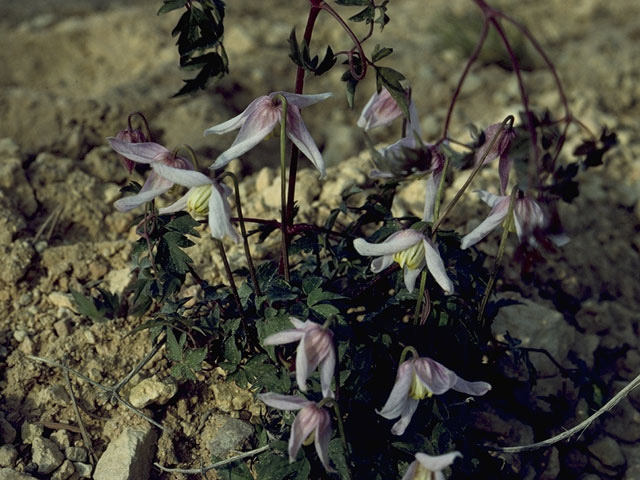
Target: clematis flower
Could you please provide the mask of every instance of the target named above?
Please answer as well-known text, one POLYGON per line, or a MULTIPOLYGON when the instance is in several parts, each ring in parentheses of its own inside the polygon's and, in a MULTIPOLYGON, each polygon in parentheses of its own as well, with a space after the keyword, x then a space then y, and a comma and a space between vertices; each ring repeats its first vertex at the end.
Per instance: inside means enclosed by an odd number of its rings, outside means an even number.
POLYGON ((401 480, 445 480, 442 470, 452 465, 456 458, 463 456, 459 451, 453 451, 446 454, 436 456, 432 456, 422 453, 415 453, 416 460, 410 464, 410 465, 401 480))
POLYGON ((175 155, 163 146, 152 142, 134 143, 122 141, 114 137, 107 138, 113 150, 127 159, 135 162, 149 164, 153 169, 138 194, 117 200, 114 205, 120 212, 127 212, 167 192, 176 182, 170 178, 172 170, 194 170, 192 163, 187 159, 175 155), (171 168, 164 172, 169 176, 164 176, 159 171, 161 167, 171 168))
POLYGON ((437 247, 432 240, 419 231, 411 229, 405 229, 390 235, 384 242, 377 244, 370 243, 361 238, 354 240, 354 246, 359 255, 376 256, 371 265, 371 269, 375 274, 388 267, 395 261, 403 268, 405 285, 409 292, 413 291, 417 277, 425 266, 446 294, 452 294, 454 287, 446 272, 444 264, 437 247))
MULTIPOLYGON (((518 196, 515 200, 513 212, 516 233, 520 242, 527 242, 534 246, 537 244, 534 234, 545 229, 549 222, 539 204, 530 197, 518 196)), ((478 191, 480 198, 492 208, 487 218, 461 240, 461 248, 466 249, 480 241, 504 221, 508 214, 510 199, 510 195, 497 196, 486 191, 478 191)), ((570 240, 566 235, 549 235, 549 237, 557 246, 562 246, 570 240)))
MULTIPOLYGON (((357 125, 366 131, 379 127, 389 126, 395 119, 403 115, 402 110, 386 88, 382 88, 378 94, 377 90, 371 97, 365 106, 358 120, 357 125)), ((420 129, 415 105, 413 100, 409 99, 409 111, 410 117, 409 122, 413 128, 408 128, 409 133, 414 128, 420 136, 420 129)))
MULTIPOLYGON (((116 139, 128 143, 143 143, 147 142, 146 136, 144 134, 140 129, 127 128, 127 129, 121 131, 116 135, 116 139)), ((125 157, 121 154, 117 154, 127 172, 131 174, 135 166, 135 161, 125 157)))
POLYGON ((318 149, 301 117, 300 109, 331 97, 331 93, 312 95, 301 95, 279 91, 256 99, 239 115, 225 122, 205 130, 204 135, 213 134, 224 134, 236 129, 240 128, 238 135, 229 149, 222 153, 210 167, 214 169, 221 168, 234 159, 245 153, 263 140, 275 127, 282 120, 282 107, 278 95, 285 96, 287 104, 286 134, 298 148, 302 154, 308 158, 320 172, 321 179, 326 175, 324 161, 318 149))
POLYGON ((387 419, 401 418, 392 427, 391 433, 395 435, 403 435, 417 407, 420 400, 433 395, 440 395, 451 389, 471 395, 483 395, 491 389, 491 385, 485 382, 469 382, 459 377, 452 371, 441 364, 427 357, 420 357, 405 361, 399 366, 395 383, 388 399, 381 411, 376 412, 387 419))
POLYGON ((483 132, 484 142, 476 151, 474 157, 474 165, 476 165, 481 161, 483 156, 486 155, 484 162, 485 165, 499 157, 499 173, 501 185, 501 194, 504 195, 506 191, 511 167, 511 161, 508 154, 511 144, 516 135, 512 128, 504 129, 501 131, 502 125, 500 122, 489 126, 483 132), (494 141, 494 138, 500 133, 500 137, 494 141), (489 147, 494 142, 490 150, 489 147))
POLYGON ((301 445, 310 445, 313 441, 319 458, 327 472, 336 472, 329 464, 328 451, 329 442, 332 434, 331 423, 329 413, 325 408, 319 406, 315 403, 299 397, 273 393, 259 394, 259 399, 269 406, 283 410, 300 410, 293 423, 288 445, 288 450, 290 463, 294 462, 301 445))
POLYGON ((334 398, 331 389, 331 383, 336 363, 336 354, 333 341, 333 332, 314 322, 308 321, 303 322, 294 317, 288 318, 296 329, 285 330, 269 336, 263 340, 265 345, 277 345, 295 342, 299 342, 296 358, 296 378, 300 391, 307 392, 306 382, 310 374, 319 366, 323 397, 334 398))
POLYGON ((230 219, 230 207, 227 198, 232 192, 227 186, 216 181, 197 171, 176 172, 162 172, 176 183, 190 188, 185 195, 169 206, 159 209, 159 214, 166 214, 184 210, 189 212, 195 217, 207 217, 212 237, 222 241, 227 236, 236 243, 240 242, 240 237, 232 225, 230 219))

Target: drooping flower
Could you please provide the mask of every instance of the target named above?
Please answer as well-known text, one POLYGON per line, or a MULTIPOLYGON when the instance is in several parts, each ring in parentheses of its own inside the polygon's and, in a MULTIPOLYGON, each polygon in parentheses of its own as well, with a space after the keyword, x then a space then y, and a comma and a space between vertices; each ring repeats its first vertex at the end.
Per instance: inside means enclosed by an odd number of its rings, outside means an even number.
POLYGON ((455 373, 436 361, 426 357, 420 357, 405 361, 399 366, 395 382, 389 397, 382 409, 376 413, 388 419, 401 418, 393 426, 391 432, 395 435, 402 435, 405 431, 418 406, 419 400, 435 395, 440 395, 451 389, 471 395, 483 395, 491 389, 491 385, 485 382, 469 382, 459 377, 455 373))
POLYGON ((186 210, 195 217, 207 217, 212 237, 222 241, 227 236, 236 243, 240 242, 240 237, 232 225, 230 219, 230 207, 227 198, 232 192, 227 186, 216 181, 199 172, 193 171, 184 171, 178 176, 173 172, 169 172, 169 177, 176 183, 190 188, 185 195, 169 206, 159 209, 159 214, 166 214, 186 210))
POLYGON ((269 406, 283 410, 300 410, 293 423, 288 445, 288 450, 290 463, 294 462, 301 445, 309 445, 313 441, 319 458, 327 472, 336 472, 329 464, 328 451, 329 443, 332 433, 330 416, 327 410, 315 403, 299 397, 272 393, 258 394, 259 399, 269 406))
POLYGON ((371 265, 371 271, 377 273, 387 268, 395 261, 403 268, 405 285, 409 292, 413 291, 417 277, 425 266, 446 294, 451 294, 454 288, 453 283, 447 275, 444 264, 437 247, 432 240, 419 231, 411 229, 405 229, 390 235, 384 242, 376 244, 370 243, 361 238, 354 240, 354 246, 359 255, 376 256, 371 265))
POLYGON ((476 151, 474 157, 474 165, 478 164, 486 154, 483 164, 487 164, 495 159, 499 157, 499 174, 501 185, 501 194, 504 195, 506 191, 511 167, 511 161, 508 155, 511 144, 516 135, 512 128, 503 128, 502 122, 491 125, 484 130, 482 134, 484 142, 476 151), (496 138, 497 134, 500 137, 496 138))
MULTIPOLYGON (((534 199, 520 194, 515 200, 513 213, 515 228, 519 241, 528 243, 534 246, 537 244, 534 234, 544 231, 549 222, 540 205, 534 199)), ((480 198, 492 208, 487 218, 461 240, 461 248, 466 249, 483 239, 506 219, 509 209, 510 199, 509 195, 498 196, 485 191, 478 191, 480 198)), ((549 235, 549 237, 557 246, 562 246, 570 240, 566 235, 549 235)))
POLYGON ((321 178, 325 176, 326 172, 324 161, 318 149, 301 117, 300 109, 331 97, 331 93, 312 95, 302 95, 279 91, 260 97, 251 102, 247 108, 239 115, 225 122, 205 130, 204 134, 223 134, 241 128, 231 147, 219 156, 210 168, 215 169, 223 167, 235 158, 245 153, 263 140, 275 127, 282 120, 282 105, 278 96, 282 95, 287 101, 286 134, 298 148, 302 154, 308 158, 320 172, 321 178))
POLYGON ((451 452, 437 456, 432 456, 422 453, 415 453, 415 459, 410 465, 401 480, 445 480, 442 470, 452 465, 456 458, 463 456, 459 451, 453 451, 451 452))
MULTIPOLYGON (((378 94, 377 90, 370 98, 364 108, 358 120, 357 125, 366 131, 379 127, 387 126, 403 114, 401 109, 395 100, 386 88, 382 88, 378 94)), ((416 108, 410 100, 410 108, 416 108)))
POLYGON ((176 182, 160 173, 160 167, 173 169, 164 171, 170 174, 172 170, 179 170, 189 171, 194 170, 192 163, 185 158, 177 156, 163 146, 152 142, 134 143, 126 142, 114 137, 109 137, 108 140, 113 150, 127 159, 134 162, 149 164, 152 170, 140 191, 135 195, 122 198, 116 201, 114 205, 120 212, 126 212, 154 199, 168 191, 176 182))
POLYGON ((334 373, 336 362, 336 354, 333 339, 333 333, 328 329, 314 322, 308 320, 303 322, 293 316, 289 318, 295 329, 285 330, 269 336, 263 340, 265 345, 277 345, 295 342, 299 342, 296 358, 296 378, 300 391, 307 392, 306 382, 310 374, 319 366, 323 397, 333 398, 333 393, 331 389, 331 383, 334 373))
MULTIPOLYGON (((146 137, 143 132, 139 129, 128 128, 119 132, 118 132, 115 138, 123 142, 128 143, 146 143, 147 141, 146 137)), ((118 156, 127 172, 131 174, 135 166, 135 161, 130 159, 119 153, 118 152, 118 156)))

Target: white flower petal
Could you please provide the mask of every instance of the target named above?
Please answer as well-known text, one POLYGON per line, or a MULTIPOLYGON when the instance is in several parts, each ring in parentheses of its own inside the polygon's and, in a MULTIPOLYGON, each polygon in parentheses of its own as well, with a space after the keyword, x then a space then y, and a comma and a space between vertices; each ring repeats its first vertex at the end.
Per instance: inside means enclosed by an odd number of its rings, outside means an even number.
POLYGON ((294 461, 302 444, 316 429, 320 420, 321 413, 314 404, 310 404, 304 407, 296 416, 292 425, 291 434, 288 445, 288 449, 290 464, 294 461))
POLYGON ((433 472, 438 472, 452 465, 456 458, 463 457, 461 453, 457 451, 453 451, 451 452, 437 456, 432 456, 422 453, 416 453, 415 457, 422 466, 429 470, 433 472))
POLYGON ((401 414, 401 418, 394 424, 391 430, 391 433, 398 436, 403 434, 408 426, 417 408, 419 401, 412 398, 408 398, 406 403, 404 404, 404 408, 401 414))
POLYGON ((300 341, 304 335, 304 331, 296 329, 289 329, 270 335, 263 340, 263 345, 270 346, 276 345, 280 345, 300 341))
POLYGON ((161 177, 152 171, 145 182, 138 194, 131 196, 124 197, 114 202, 114 206, 121 212, 127 212, 165 193, 173 186, 174 183, 161 177))
POLYGON ((323 158, 301 117, 300 111, 296 105, 290 105, 287 110, 287 118, 286 131, 287 135, 298 148, 303 155, 309 159, 320 173, 320 178, 326 177, 326 170, 323 158))
POLYGON ((426 184, 425 203, 424 207, 422 220, 426 222, 432 222, 434 213, 435 202, 440 181, 442 177, 442 170, 438 171, 440 172, 435 172, 428 176, 426 180, 426 184))
POLYGON ((402 251, 415 245, 424 239, 424 235, 416 230, 406 229, 395 233, 390 236, 384 241, 380 243, 370 243, 360 237, 353 242, 354 247, 359 254, 365 256, 376 256, 391 255, 402 251))
POLYGON ((159 209, 159 214, 161 215, 173 213, 187 210, 187 205, 188 199, 193 189, 190 189, 187 193, 171 205, 159 209))
POLYGON ((332 380, 335 372, 336 360, 336 355, 335 348, 332 344, 325 358, 320 364, 320 375, 323 397, 335 398, 331 388, 332 380))
POLYGON ((389 397, 383 408, 379 411, 377 413, 387 419, 392 419, 400 416, 406 403, 409 399, 408 395, 413 377, 413 369, 411 361, 405 361, 399 366, 395 382, 389 397))
POLYGON ((292 104, 299 108, 304 108, 319 102, 327 99, 333 97, 333 94, 329 92, 328 93, 305 95, 281 91, 277 92, 274 92, 269 95, 272 99, 277 95, 281 95, 285 97, 288 104, 292 104))
POLYGON ((114 150, 126 158, 135 162, 149 164, 158 161, 159 158, 165 155, 169 155, 170 151, 163 146, 153 142, 133 143, 122 141, 114 137, 107 138, 113 150, 114 150))
POLYGON ((418 463, 417 461, 413 461, 409 466, 402 478, 401 480, 415 480, 415 477, 416 471, 418 467, 418 463))
POLYGON ((213 183, 213 180, 201 173, 196 171, 172 167, 161 163, 157 162, 152 164, 153 170, 160 176, 176 184, 191 188, 213 183))
POLYGON ((212 191, 209 200, 209 208, 208 217, 209 225, 212 237, 221 240, 228 235, 234 243, 238 243, 241 238, 231 223, 230 216, 230 207, 224 189, 220 187, 217 183, 213 183, 211 187, 212 191))
POLYGON ((480 381, 474 382, 470 382, 458 377, 456 382, 451 389, 464 393, 471 395, 480 396, 485 394, 492 389, 490 384, 486 382, 480 381))
POLYGON ((502 197, 503 200, 495 204, 488 217, 470 233, 463 237, 461 244, 461 248, 464 249, 469 248, 484 238, 494 229, 500 225, 508 213, 510 197, 502 197))
POLYGON ((371 272, 378 273, 387 268, 394 262, 393 255, 386 255, 375 258, 371 263, 371 272))
POLYGON ((428 270, 442 289, 448 295, 453 293, 454 287, 453 283, 447 274, 443 261, 435 244, 429 239, 425 238, 423 243, 425 250, 425 258, 428 270))
POLYGON ((453 387, 458 379, 457 375, 452 371, 443 365, 436 361, 426 357, 420 357, 414 361, 414 370, 420 381, 425 386, 435 395, 441 395, 453 387))
POLYGON ((235 117, 220 124, 211 127, 204 131, 204 135, 215 134, 224 134, 242 127, 245 122, 247 117, 254 112, 259 105, 266 100, 270 100, 268 96, 261 96, 252 101, 243 112, 235 117))
POLYGON ((322 416, 319 418, 315 433, 315 437, 314 441, 317 454, 327 472, 335 472, 335 470, 330 466, 328 454, 329 443, 331 438, 332 431, 328 414, 325 409, 321 410, 322 416))
POLYGON ((407 289, 411 294, 415 286, 416 281, 422 270, 424 266, 424 261, 419 268, 415 269, 411 269, 405 265, 404 270, 404 282, 407 289))
POLYGON ((296 368, 296 378, 299 389, 303 392, 307 391, 306 383, 309 376, 310 370, 306 353, 306 350, 304 346, 304 336, 297 348, 296 357, 295 370, 296 368))
POLYGON ((305 399, 295 396, 278 394, 269 392, 264 394, 259 394, 258 398, 268 406, 282 410, 298 410, 313 403, 305 399))

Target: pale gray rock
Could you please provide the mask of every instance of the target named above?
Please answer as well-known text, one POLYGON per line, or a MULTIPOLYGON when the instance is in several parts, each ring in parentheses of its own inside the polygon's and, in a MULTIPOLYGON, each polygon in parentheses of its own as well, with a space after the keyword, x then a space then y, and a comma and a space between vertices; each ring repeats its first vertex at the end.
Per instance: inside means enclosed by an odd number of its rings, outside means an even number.
POLYGON ((16 431, 10 423, 4 418, 0 416, 0 439, 2 439, 3 443, 11 443, 15 440, 16 436, 16 431))
POLYGON ((65 457, 70 460, 74 462, 86 462, 88 459, 88 453, 86 449, 82 447, 70 446, 65 449, 65 457))
POLYGON ((71 436, 68 431, 61 429, 62 430, 57 430, 51 434, 49 438, 56 443, 61 450, 65 450, 66 448, 70 447, 71 443, 71 436))
POLYGON ((65 460, 62 464, 53 474, 51 478, 53 480, 66 480, 70 478, 75 472, 75 468, 73 463, 69 460, 65 460))
POLYGON ((17 449, 11 444, 7 444, 0 447, 0 467, 11 467, 14 465, 18 455, 17 449))
POLYGON ((15 283, 24 277, 27 271, 35 254, 33 247, 28 241, 22 240, 18 240, 7 246, 0 245, 0 257, 4 259, 3 267, 0 271, 0 279, 6 283, 15 283))
POLYGON ((37 204, 34 192, 25 174, 19 154, 0 154, 0 190, 4 191, 15 199, 17 208, 26 216, 31 216, 37 211, 37 204))
POLYGON ((92 466, 89 464, 81 462, 73 462, 76 474, 81 478, 91 478, 92 474, 92 466))
POLYGON ((545 466, 543 470, 537 478, 540 480, 555 480, 558 476, 560 472, 559 452, 557 448, 553 447, 549 450, 545 466))
POLYGON ((209 417, 202 434, 211 456, 218 458, 225 458, 231 450, 238 450, 243 444, 243 443, 253 435, 254 431, 253 427, 248 423, 241 420, 223 415, 214 415, 209 417))
MULTIPOLYGON (((576 332, 575 328, 567 324, 560 313, 548 307, 513 294, 501 294, 498 299, 514 300, 520 303, 501 307, 492 325, 492 333, 497 340, 504 341, 507 332, 514 338, 520 339, 522 347, 528 347, 544 349, 560 364, 566 363, 568 353, 576 338, 576 332)), ((530 352, 529 357, 539 376, 553 376, 559 374, 558 369, 545 354, 530 352)))
POLYGON ((0 468, 0 480, 39 480, 34 477, 30 475, 19 473, 9 468, 0 468))
POLYGON ((612 437, 602 437, 587 447, 588 452, 603 465, 616 470, 621 468, 627 463, 618 443, 612 437))
POLYGON ((168 402, 178 391, 178 385, 175 379, 171 377, 160 379, 154 376, 143 380, 134 386, 131 390, 129 396, 129 400, 132 405, 138 408, 143 408, 149 405, 154 404, 162 405, 168 402))
POLYGON ((44 474, 48 474, 52 472, 62 464, 64 460, 64 455, 53 441, 42 437, 37 437, 33 440, 32 447, 32 461, 38 465, 38 473, 44 474))
POLYGON ((39 424, 24 422, 21 427, 21 434, 22 442, 28 444, 32 444, 34 439, 42 436, 44 432, 44 427, 39 424))
POLYGON ((145 480, 149 478, 150 470, 155 448, 156 434, 149 426, 143 427, 128 427, 115 440, 111 441, 97 463, 93 478, 95 480, 145 480))
POLYGON ((609 413, 604 415, 604 431, 615 438, 624 442, 632 443, 640 441, 640 413, 631 404, 628 399, 624 399, 609 413))

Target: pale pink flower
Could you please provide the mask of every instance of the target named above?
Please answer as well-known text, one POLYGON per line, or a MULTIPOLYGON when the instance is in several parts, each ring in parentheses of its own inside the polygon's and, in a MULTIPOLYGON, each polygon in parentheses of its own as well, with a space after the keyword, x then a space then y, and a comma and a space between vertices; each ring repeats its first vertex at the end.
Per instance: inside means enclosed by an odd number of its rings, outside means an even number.
MULTIPOLYGON (((378 94, 377 90, 371 97, 365 106, 358 120, 357 125, 366 131, 379 127, 387 126, 403 114, 401 109, 395 100, 386 88, 382 88, 378 94)), ((410 122, 420 135, 419 128, 419 124, 414 103, 411 99, 409 102, 410 122)), ((406 129, 411 132, 411 128, 406 129)))
POLYGON ((224 134, 236 129, 240 128, 238 135, 229 149, 222 153, 210 167, 214 169, 221 168, 234 159, 245 153, 263 140, 275 127, 282 120, 282 108, 281 103, 277 96, 281 95, 287 99, 286 134, 298 148, 302 154, 310 160, 321 174, 321 178, 325 176, 326 172, 324 161, 318 149, 301 117, 300 109, 331 97, 331 93, 312 95, 302 95, 279 91, 256 99, 239 115, 225 122, 205 130, 204 134, 224 134))
POLYGON ((451 389, 471 395, 483 395, 491 389, 491 385, 485 382, 469 382, 459 377, 455 373, 436 361, 426 357, 420 357, 405 361, 399 366, 395 382, 389 397, 382 409, 376 413, 388 419, 401 418, 393 426, 391 432, 395 435, 402 435, 405 431, 418 406, 419 400, 435 395, 440 395, 451 389))
MULTIPOLYGON (((541 206, 532 198, 525 196, 518 196, 515 200, 513 211, 515 228, 519 241, 529 243, 533 246, 537 245, 535 234, 542 231, 548 226, 549 222, 541 206)), ((508 214, 510 199, 510 195, 498 196, 485 191, 478 191, 480 198, 492 208, 487 218, 461 240, 461 249, 469 248, 484 238, 494 229, 504 222, 508 214)), ((557 246, 562 246, 570 240, 566 235, 549 235, 549 237, 557 246)))
POLYGON ((313 441, 319 458, 327 472, 336 472, 329 464, 328 451, 329 443, 332 433, 330 416, 328 411, 315 403, 299 397, 272 393, 258 394, 259 399, 269 406, 283 410, 299 410, 293 423, 288 445, 288 451, 290 463, 294 462, 300 448, 303 444, 308 445, 313 441))
POLYGON ((453 293, 454 288, 453 283, 447 275, 444 264, 437 247, 433 241, 422 233, 413 229, 405 229, 391 235, 383 242, 376 244, 370 243, 361 238, 354 240, 354 246, 357 252, 361 255, 378 257, 372 261, 371 270, 375 273, 382 271, 396 261, 404 271, 404 281, 408 292, 413 292, 416 280, 423 268, 427 267, 428 270, 447 295, 453 293))
POLYGON ((331 383, 334 373, 336 362, 336 354, 333 339, 333 333, 328 329, 314 322, 308 320, 303 322, 293 316, 289 318, 295 329, 285 330, 271 335, 264 339, 264 345, 277 345, 295 342, 299 342, 296 358, 296 378, 300 391, 307 392, 306 382, 310 374, 319 366, 323 397, 333 398, 333 393, 331 389, 331 383))
POLYGON ((477 165, 486 153, 486 157, 483 163, 485 165, 499 157, 499 173, 501 185, 501 195, 505 194, 508 184, 509 175, 511 167, 511 161, 508 155, 511 143, 515 137, 515 131, 511 128, 502 128, 502 123, 497 123, 489 126, 483 132, 484 142, 476 151, 474 157, 474 165, 477 165), (500 132, 500 137, 494 141, 494 139, 500 132), (494 142, 490 150, 489 147, 494 142))
POLYGON ((185 158, 177 156, 163 146, 152 142, 135 143, 125 142, 114 137, 107 138, 113 150, 127 159, 139 163, 149 164, 152 170, 140 191, 135 195, 122 198, 116 201, 114 205, 120 212, 126 212, 154 199, 168 191, 176 181, 172 178, 175 171, 185 171, 194 170, 192 163, 185 158), (164 166, 164 174, 159 171, 164 166))
POLYGON ((436 456, 432 456, 422 453, 415 453, 416 460, 410 464, 401 480, 445 480, 442 470, 452 465, 456 458, 463 456, 459 451, 453 451, 446 454, 436 456))
MULTIPOLYGON (((121 131, 116 135, 116 139, 126 143, 146 143, 147 141, 146 137, 142 131, 138 129, 127 128, 127 129, 121 131)), ((132 160, 118 153, 118 156, 127 172, 131 174, 135 166, 135 161, 132 160)))

